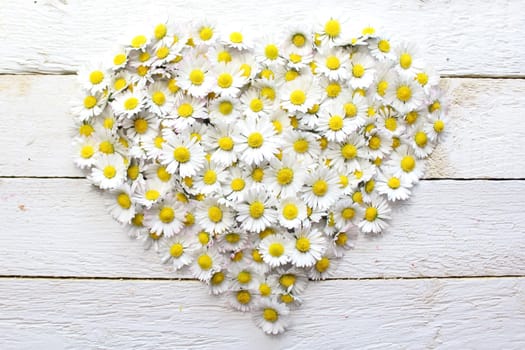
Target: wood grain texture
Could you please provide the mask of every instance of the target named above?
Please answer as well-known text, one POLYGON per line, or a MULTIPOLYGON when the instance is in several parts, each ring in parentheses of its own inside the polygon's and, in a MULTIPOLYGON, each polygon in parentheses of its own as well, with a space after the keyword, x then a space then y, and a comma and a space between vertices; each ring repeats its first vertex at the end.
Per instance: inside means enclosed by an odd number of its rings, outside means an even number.
POLYGON ((255 327, 248 315, 230 311, 223 300, 208 295, 198 282, 146 281, 0 280, 0 327, 3 349, 203 349, 394 349, 522 349, 525 344, 525 278, 506 278, 502 279, 441 279, 370 281, 330 281, 315 283, 305 292, 303 307, 291 314, 291 331, 279 337, 267 337, 255 327))
POLYGON ((525 35, 525 19, 522 15, 525 6, 524 2, 507 0, 493 1, 418 1, 414 0, 399 2, 375 0, 357 3, 331 0, 321 2, 314 0, 292 1, 269 0, 254 6, 253 2, 239 0, 225 1, 203 1, 163 0, 152 3, 146 0, 117 1, 45 0, 4 2, 0 15, 3 53, 0 73, 24 73, 31 72, 60 73, 74 71, 88 57, 99 57, 110 51, 124 34, 136 34, 138 28, 168 14, 173 20, 177 21, 207 17, 223 24, 236 23, 243 25, 245 29, 260 32, 270 29, 281 30, 289 23, 302 22, 316 23, 316 15, 323 11, 333 14, 344 14, 352 20, 368 18, 376 20, 397 37, 419 44, 422 48, 422 57, 442 74, 523 75, 525 35))
MULTIPOLYGON (((522 97, 525 86, 525 80, 505 79, 444 79, 442 84, 450 96, 450 105, 448 133, 445 139, 435 150, 428 165, 426 178, 525 178, 525 167, 521 166, 525 160, 525 156, 522 150, 525 146, 525 101, 522 97), (511 139, 507 139, 510 129, 513 135, 511 139)), ((10 130, 0 138, 0 148, 5 156, 0 158, 0 176, 83 176, 82 172, 76 169, 72 161, 73 157, 72 136, 74 134, 72 117, 69 113, 70 102, 78 88, 74 76, 38 76, 6 75, 0 77, 0 130, 10 130)))
MULTIPOLYGON (((415 188, 413 198, 394 212, 390 229, 381 237, 361 236, 356 242, 356 248, 348 252, 337 268, 334 278, 377 278, 388 277, 525 275, 525 216, 525 181, 424 181, 415 188)), ((6 219, 1 226, 0 244, 3 252, 0 256, 1 275, 47 276, 166 277, 188 276, 183 273, 174 274, 169 267, 160 263, 160 258, 152 251, 144 252, 141 243, 128 239, 123 230, 109 215, 103 205, 104 196, 88 184, 87 180, 43 179, 2 179, 0 183, 0 211, 6 219)))

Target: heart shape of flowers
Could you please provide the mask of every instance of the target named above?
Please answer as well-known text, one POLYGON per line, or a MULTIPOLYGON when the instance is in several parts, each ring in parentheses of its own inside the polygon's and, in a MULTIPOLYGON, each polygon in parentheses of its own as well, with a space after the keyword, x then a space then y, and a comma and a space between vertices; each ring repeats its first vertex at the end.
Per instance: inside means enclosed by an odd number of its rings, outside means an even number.
POLYGON ((442 135, 446 123, 438 76, 420 61, 415 46, 395 41, 371 25, 363 26, 330 17, 312 30, 305 26, 290 27, 283 33, 253 40, 237 27, 219 32, 214 24, 206 21, 188 24, 160 23, 151 30, 135 36, 115 52, 108 64, 95 62, 78 72, 83 93, 73 111, 77 125, 75 164, 86 171, 90 182, 108 192, 110 214, 125 226, 130 236, 142 238, 147 249, 153 245, 165 263, 172 264, 175 270, 184 269, 206 284, 212 294, 226 294, 233 309, 253 312, 254 321, 267 333, 276 334, 287 329, 289 310, 297 308, 308 281, 329 278, 337 261, 351 245, 351 232, 380 233, 391 216, 390 204, 408 198, 412 187, 423 175, 424 161, 442 135))

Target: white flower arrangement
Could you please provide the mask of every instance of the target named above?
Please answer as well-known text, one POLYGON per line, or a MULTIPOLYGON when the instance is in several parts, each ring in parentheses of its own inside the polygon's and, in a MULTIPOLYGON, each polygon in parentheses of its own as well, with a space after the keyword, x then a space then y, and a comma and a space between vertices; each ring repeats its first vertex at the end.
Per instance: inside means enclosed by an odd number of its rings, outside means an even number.
POLYGON ((255 39, 240 30, 219 32, 214 23, 159 23, 150 31, 138 34, 116 50, 109 63, 94 63, 78 73, 83 92, 73 111, 76 123, 75 164, 86 171, 90 182, 109 193, 109 213, 124 225, 130 236, 143 240, 146 248, 155 247, 164 262, 171 264, 175 270, 184 269, 209 286, 212 295, 225 294, 234 309, 253 312, 255 322, 265 333, 278 334, 288 328, 289 311, 298 306, 309 279, 328 279, 358 231, 368 234, 381 233, 391 217, 391 203, 407 199, 424 172, 425 160, 442 136, 446 125, 444 96, 438 86, 439 76, 421 62, 414 45, 392 42, 389 36, 372 26, 358 26, 339 18, 330 18, 311 30, 298 26, 290 27, 284 34, 255 39))

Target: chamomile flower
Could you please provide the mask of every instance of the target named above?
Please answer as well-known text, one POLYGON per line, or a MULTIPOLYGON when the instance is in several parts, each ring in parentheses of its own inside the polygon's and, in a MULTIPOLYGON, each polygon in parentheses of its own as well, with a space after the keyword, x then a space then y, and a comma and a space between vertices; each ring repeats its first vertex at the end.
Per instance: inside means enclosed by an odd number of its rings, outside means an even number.
POLYGON ((201 249, 195 254, 195 258, 193 262, 190 267, 193 276, 201 281, 208 282, 214 274, 215 272, 220 271, 223 263, 223 260, 220 254, 213 248, 207 249, 201 249))
POLYGON ((331 17, 327 19, 323 19, 319 24, 317 30, 318 37, 322 44, 323 45, 336 46, 340 46, 348 44, 352 41, 348 39, 350 39, 346 34, 344 30, 347 24, 347 20, 342 18, 331 17))
POLYGON ((305 176, 305 186, 302 194, 302 198, 309 207, 313 208, 326 209, 336 202, 339 198, 340 194, 340 189, 338 185, 339 180, 336 174, 328 168, 323 166, 320 166, 305 176))
POLYGON ((333 276, 334 272, 336 269, 337 260, 329 255, 325 255, 315 262, 315 263, 308 271, 308 277, 313 280, 316 281, 320 280, 324 280, 329 277, 333 276))
POLYGON ((235 97, 239 94, 240 90, 246 83, 246 78, 242 76, 242 74, 238 67, 233 64, 229 64, 221 62, 214 66, 211 71, 211 75, 213 80, 212 91, 217 94, 223 96, 228 96, 235 97))
POLYGON ((72 111, 74 115, 78 117, 80 121, 88 121, 89 119, 98 115, 102 112, 105 107, 107 100, 101 93, 91 93, 87 92, 81 98, 82 102, 72 107, 72 111))
POLYGON ((205 109, 206 100, 201 98, 197 98, 185 95, 187 96, 181 96, 175 101, 173 113, 168 120, 166 120, 164 124, 172 127, 179 132, 186 130, 191 126, 194 125, 196 120, 201 120, 207 118, 206 107, 205 109))
POLYGON ((334 235, 331 239, 331 244, 328 252, 338 258, 343 257, 346 251, 353 248, 352 239, 353 236, 348 233, 348 232, 342 231, 334 235))
POLYGON ((245 231, 236 228, 219 235, 219 237, 217 241, 219 245, 217 249, 222 252, 232 252, 232 251, 236 252, 240 251, 248 246, 249 234, 245 231))
POLYGON ((252 290, 258 287, 260 278, 255 270, 249 267, 245 266, 234 266, 230 272, 231 276, 231 280, 230 284, 233 289, 245 289, 252 290))
POLYGON ((205 163, 204 151, 201 145, 193 138, 176 135, 177 136, 169 136, 166 138, 166 142, 159 157, 162 164, 167 165, 167 171, 172 174, 177 172, 181 177, 192 176, 196 175, 198 171, 204 167, 205 163))
POLYGON ((96 141, 92 138, 82 138, 78 137, 74 140, 75 150, 75 156, 74 161, 77 166, 82 169, 89 168, 95 164, 97 160, 97 149, 98 147, 96 141))
POLYGON ((395 54, 393 49, 393 45, 389 36, 385 35, 381 35, 371 40, 370 39, 368 46, 370 50, 371 55, 378 60, 382 61, 387 60, 391 60, 395 59, 395 54))
POLYGON ((400 42, 394 49, 396 63, 395 68, 403 77, 409 78, 413 78, 417 73, 421 71, 422 65, 419 59, 418 55, 419 53, 416 46, 410 43, 404 42, 400 42))
POLYGON ((137 140, 137 142, 154 137, 157 133, 159 126, 160 121, 155 115, 148 113, 144 113, 142 114, 137 114, 130 118, 125 119, 122 123, 122 125, 125 130, 128 137, 132 139, 137 140))
POLYGON ((307 208, 303 201, 298 198, 294 197, 288 197, 280 200, 277 210, 278 216, 279 224, 289 229, 296 229, 300 227, 302 223, 307 217, 307 208))
POLYGON ((254 46, 251 41, 251 37, 244 29, 231 27, 227 30, 224 30, 222 37, 222 41, 224 45, 231 47, 238 50, 246 50, 254 46))
POLYGON ((362 211, 361 207, 350 199, 347 198, 340 201, 334 206, 333 213, 333 219, 335 223, 335 226, 338 230, 343 231, 347 229, 351 225, 356 225, 358 221, 362 216, 362 211))
POLYGON ((199 98, 205 97, 211 91, 212 83, 211 75, 209 72, 209 63, 201 56, 186 57, 181 62, 177 77, 177 82, 180 87, 188 92, 192 96, 199 98))
POLYGON ((274 208, 275 206, 275 200, 267 193, 260 191, 257 189, 253 189, 245 192, 244 200, 237 205, 237 209, 238 213, 237 218, 241 228, 245 230, 258 233, 275 223, 277 219, 277 214, 274 208))
POLYGON ((388 133, 380 131, 382 132, 375 132, 370 135, 367 139, 365 146, 366 153, 369 159, 374 160, 377 158, 381 158, 387 154, 389 154, 392 148, 392 141, 391 137, 388 133))
POLYGON ((341 142, 330 142, 325 154, 326 158, 330 160, 330 166, 341 172, 348 171, 352 171, 358 167, 358 159, 366 157, 365 144, 365 139, 360 135, 355 132, 341 142))
POLYGON ((183 204, 177 201, 170 199, 171 200, 166 200, 155 205, 146 211, 145 210, 144 223, 154 231, 163 233, 165 237, 171 237, 181 231, 184 226, 183 223, 187 210, 183 204))
POLYGON ((362 232, 367 233, 379 233, 384 230, 387 226, 387 221, 391 218, 390 216, 391 210, 386 201, 382 197, 378 196, 374 196, 369 203, 365 203, 364 214, 362 219, 358 225, 362 232))
POLYGON ((374 67, 376 62, 371 56, 359 52, 352 55, 350 62, 351 75, 350 82, 352 88, 368 88, 372 83, 374 79, 376 71, 374 67))
POLYGON ((338 80, 343 81, 349 78, 349 63, 348 54, 340 48, 330 48, 322 51, 317 55, 316 61, 316 72, 325 75, 328 79, 333 80, 338 80))
POLYGON ((114 189, 123 184, 126 176, 126 168, 123 157, 117 154, 111 154, 107 155, 100 155, 94 165, 88 178, 95 184, 102 189, 114 189))
POLYGON ((313 37, 311 31, 305 30, 304 26, 292 25, 286 30, 282 46, 286 52, 287 51, 303 52, 308 53, 312 51, 313 45, 313 37))
POLYGON ((205 195, 219 193, 222 188, 222 184, 225 182, 227 174, 224 167, 214 162, 206 162, 204 169, 200 170, 194 180, 194 184, 196 187, 196 191, 205 195))
POLYGON ((426 94, 430 94, 431 89, 437 86, 439 82, 439 75, 435 72, 433 68, 429 66, 422 66, 421 71, 415 74, 415 79, 423 89, 426 94))
POLYGON ((276 267, 281 266, 289 262, 290 258, 290 254, 293 247, 294 242, 288 238, 280 234, 272 234, 262 239, 258 247, 258 250, 262 257, 265 263, 266 263, 271 267, 276 267))
POLYGON ((121 223, 128 223, 134 218, 136 213, 135 206, 132 200, 132 193, 131 189, 129 185, 123 184, 118 188, 111 192, 111 200, 110 204, 108 208, 110 213, 114 219, 121 223))
POLYGON ((178 270, 185 266, 189 265, 194 261, 195 254, 199 247, 194 237, 187 235, 177 235, 163 240, 160 249, 163 263, 168 264, 172 264, 175 270, 178 270))
POLYGON ((249 117, 255 118, 270 115, 274 107, 273 102, 262 96, 260 94, 257 90, 252 88, 243 93, 240 98, 243 108, 243 114, 249 117))
POLYGON ((319 125, 318 128, 325 136, 327 140, 331 141, 342 142, 349 134, 355 130, 355 126, 349 119, 345 117, 346 113, 344 107, 336 103, 326 103, 320 111, 319 125))
POLYGON ((161 181, 157 179, 149 179, 137 187, 135 194, 132 198, 137 202, 147 208, 149 208, 154 204, 162 200, 165 195, 170 189, 171 187, 169 183, 161 181))
POLYGON ((289 312, 288 308, 283 304, 270 300, 262 300, 256 310, 253 317, 256 325, 266 333, 276 335, 284 332, 289 327, 289 317, 288 319, 289 312))
POLYGON ((197 207, 195 217, 204 230, 208 232, 219 233, 223 233, 232 227, 234 223, 234 213, 227 205, 220 203, 217 199, 209 198, 201 202, 197 207))
POLYGON ((320 146, 318 142, 313 134, 308 132, 288 131, 283 134, 283 153, 292 155, 296 158, 298 162, 301 162, 305 164, 309 164, 318 159, 321 152, 320 146))
POLYGON ((193 28, 191 35, 192 40, 195 45, 205 45, 209 46, 215 43, 219 35, 216 29, 216 25, 211 20, 205 19, 196 23, 193 28))
POLYGON ((235 309, 242 312, 246 312, 251 310, 257 305, 256 300, 256 295, 250 291, 245 289, 236 290, 231 292, 228 300, 231 306, 235 309))
POLYGON ((257 61, 265 65, 270 66, 275 66, 280 65, 284 62, 282 50, 281 45, 281 41, 274 36, 266 36, 261 40, 256 43, 256 57, 257 61))
POLYGON ((294 249, 291 250, 290 255, 292 264, 297 267, 308 267, 314 265, 322 256, 326 249, 325 235, 314 229, 312 230, 298 230, 295 234, 295 244, 294 249))
POLYGON ((110 79, 110 72, 100 63, 85 66, 79 70, 78 77, 80 82, 84 88, 94 93, 101 92, 108 87, 110 79))
POLYGON ((307 286, 307 279, 303 271, 295 267, 289 268, 284 267, 280 267, 274 271, 276 273, 269 276, 269 280, 275 280, 282 292, 288 293, 292 293, 296 295, 303 293, 307 286))
POLYGON ((430 114, 428 119, 429 123, 425 125, 425 130, 430 140, 434 142, 440 141, 443 135, 448 123, 448 118, 443 114, 430 114))
POLYGON ((397 78, 387 90, 385 96, 385 100, 395 108, 401 114, 407 113, 417 108, 423 100, 424 94, 422 89, 413 79, 407 78, 397 78))
POLYGON ((146 105, 150 112, 159 115, 164 116, 171 112, 174 104, 174 100, 166 84, 160 82, 156 82, 150 86, 147 91, 146 101, 146 105))
POLYGON ((208 283, 210 289, 210 293, 214 295, 224 294, 223 293, 230 289, 229 282, 227 278, 227 274, 225 270, 220 270, 222 271, 217 271, 213 273, 207 283, 208 283))
POLYGON ((397 177, 387 173, 386 174, 380 173, 378 176, 378 180, 376 186, 378 193, 385 195, 388 199, 390 201, 405 200, 409 198, 411 192, 410 191, 412 184, 405 179, 401 180, 401 179, 397 177))
POLYGON ((434 143, 430 139, 428 134, 424 127, 419 128, 415 128, 413 133, 410 139, 410 144, 415 154, 419 158, 424 158, 428 156, 433 151, 434 147, 434 143))
POLYGON ((259 119, 249 118, 238 124, 239 135, 236 135, 233 140, 238 146, 238 150, 241 160, 250 165, 254 164, 255 165, 261 164, 264 160, 269 160, 273 159, 278 151, 278 145, 279 139, 275 134, 275 130, 268 118, 261 118, 259 119))
POLYGON ((210 121, 214 124, 218 122, 227 123, 232 123, 236 122, 241 113, 241 105, 237 98, 226 96, 221 96, 214 100, 209 103, 208 110, 210 121))
POLYGON ((115 114, 120 117, 129 118, 138 113, 143 111, 145 104, 145 100, 144 95, 139 89, 135 89, 133 92, 128 90, 115 98, 111 105, 115 114))
POLYGON ((401 180, 414 184, 421 178, 424 172, 424 160, 417 158, 413 150, 405 145, 403 145, 396 149, 396 151, 391 154, 391 159, 386 164, 392 174, 401 180))
POLYGON ((291 113, 296 112, 301 112, 305 113, 317 103, 321 100, 322 93, 316 81, 313 80, 312 77, 304 76, 287 83, 285 83, 281 89, 281 107, 291 113))

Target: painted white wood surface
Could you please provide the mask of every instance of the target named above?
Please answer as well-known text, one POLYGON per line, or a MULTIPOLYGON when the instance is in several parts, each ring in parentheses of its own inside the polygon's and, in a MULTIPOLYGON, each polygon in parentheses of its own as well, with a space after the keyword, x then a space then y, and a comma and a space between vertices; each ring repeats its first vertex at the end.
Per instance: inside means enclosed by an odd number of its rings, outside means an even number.
POLYGON ((322 1, 190 1, 174 0, 144 1, 21 0, 0 2, 1 73, 24 75, 0 75, 0 349, 148 349, 152 348, 349 349, 354 348, 377 349, 525 349, 525 169, 523 152, 525 140, 525 68, 525 2, 509 0, 485 1, 401 1, 373 0, 360 2, 322 1), (91 188, 84 179, 66 179, 83 175, 71 165, 69 101, 77 91, 74 77, 40 75, 72 73, 85 59, 106 53, 126 30, 140 27, 143 18, 153 21, 168 13, 173 19, 210 17, 221 21, 243 24, 247 30, 281 29, 293 19, 304 20, 324 8, 356 18, 372 17, 381 20, 390 32, 422 45, 423 59, 444 75, 467 78, 444 79, 451 98, 449 136, 433 155, 427 177, 451 180, 422 181, 409 203, 397 211, 390 230, 381 238, 358 237, 355 249, 347 254, 333 280, 312 284, 305 294, 305 306, 292 314, 292 328, 279 338, 267 337, 244 315, 229 310, 220 299, 209 297, 199 282, 161 279, 180 277, 159 263, 155 253, 144 253, 139 242, 129 240, 103 210, 102 195, 91 188))
POLYGON ((86 57, 106 54, 124 34, 134 35, 145 21, 155 21, 167 14, 176 21, 208 17, 227 24, 237 23, 254 32, 281 30, 289 23, 312 21, 324 10, 329 14, 344 14, 353 20, 374 19, 382 23, 388 31, 407 40, 419 43, 424 50, 423 59, 437 68, 442 74, 465 75, 524 75, 525 17, 521 15, 524 6, 522 1, 505 0, 495 1, 419 1, 415 0, 401 1, 372 0, 359 2, 331 0, 319 1, 313 0, 293 1, 269 0, 258 2, 240 0, 218 1, 150 0, 116 1, 99 0, 93 1, 71 0, 22 0, 18 1, 4 1, 0 12, 2 28, 2 62, 0 72, 45 72, 58 73, 75 70, 86 57))
MULTIPOLYGON (((349 251, 338 267, 335 278, 423 277, 525 275, 525 210, 525 181, 496 182, 492 181, 446 181, 424 181, 415 188, 413 197, 396 210, 391 227, 382 237, 360 236, 357 240, 355 250, 349 251)), ((3 223, 0 244, 4 251, 0 256, 0 265, 4 274, 31 276, 138 277, 165 277, 188 276, 184 274, 174 274, 169 267, 160 263, 160 258, 152 251, 144 252, 140 241, 130 240, 119 225, 107 213, 103 202, 104 196, 83 179, 0 179, 0 212, 10 219, 3 223)))
MULTIPOLYGON (((525 80, 517 79, 456 79, 443 79, 443 87, 449 91, 450 101, 450 122, 447 126, 448 136, 435 150, 428 165, 427 178, 525 178, 525 155, 522 151, 525 147, 525 100, 523 96, 525 89, 525 80), (512 131, 512 137, 508 139, 509 131, 512 131)), ((10 130, 0 138, 0 147, 6 156, 0 158, 0 173, 4 175, 27 176, 83 176, 82 172, 74 166, 72 161, 73 153, 71 142, 74 132, 72 119, 69 113, 70 103, 77 91, 76 78, 72 76, 40 76, 5 75, 0 77, 0 130, 10 130)))
POLYGON ((328 281, 311 285, 305 297, 303 307, 294 313, 290 332, 278 337, 265 336, 252 324, 249 315, 229 311, 224 302, 206 294, 198 282, 174 283, 170 281, 9 280, 0 281, 1 300, 0 329, 3 338, 2 349, 198 349, 399 349, 522 349, 525 341, 525 280, 517 278, 487 279, 473 279, 328 281))

